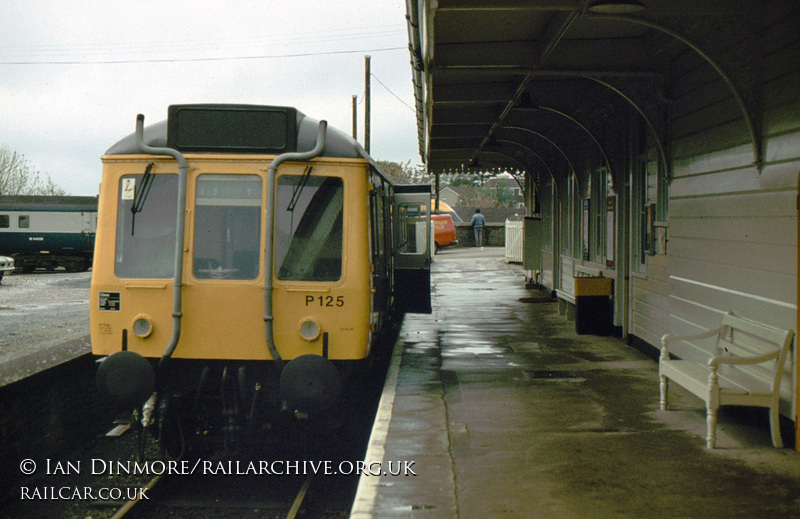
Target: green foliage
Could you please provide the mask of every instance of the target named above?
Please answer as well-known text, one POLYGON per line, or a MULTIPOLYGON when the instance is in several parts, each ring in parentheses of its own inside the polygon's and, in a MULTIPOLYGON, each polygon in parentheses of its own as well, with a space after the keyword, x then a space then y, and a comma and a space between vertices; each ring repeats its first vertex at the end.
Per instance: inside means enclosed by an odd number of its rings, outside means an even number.
POLYGON ((388 161, 378 160, 377 163, 381 171, 392 181, 399 184, 421 184, 430 182, 430 176, 425 173, 425 169, 422 165, 412 166, 410 160, 404 163, 388 161))
POLYGON ((484 170, 462 170, 443 172, 441 176, 443 185, 447 185, 458 188, 458 192, 460 196, 459 205, 475 207, 491 207, 514 208, 520 200, 506 184, 492 180, 498 177, 503 178, 508 178, 507 173, 516 180, 518 185, 524 185, 524 172, 520 171, 484 170))
POLYGON ((516 200, 509 188, 503 185, 498 184, 494 186, 481 186, 469 185, 459 190, 461 197, 459 205, 474 207, 496 207, 511 208, 515 207, 516 200))
POLYGON ((477 182, 473 179, 467 178, 456 178, 451 181, 449 185, 452 186, 456 187, 463 186, 472 186, 477 182))
POLYGON ((494 196, 496 200, 497 207, 501 207, 508 208, 514 207, 515 201, 513 194, 509 188, 501 184, 497 184, 494 188, 494 196))

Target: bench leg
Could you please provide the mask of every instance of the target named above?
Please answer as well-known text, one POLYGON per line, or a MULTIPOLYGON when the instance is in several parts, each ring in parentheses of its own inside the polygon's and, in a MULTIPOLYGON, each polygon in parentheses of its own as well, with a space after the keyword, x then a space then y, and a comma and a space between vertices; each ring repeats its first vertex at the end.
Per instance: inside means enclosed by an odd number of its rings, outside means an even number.
POLYGON ((711 449, 715 449, 716 436, 717 414, 718 409, 709 406, 707 409, 707 439, 706 437, 707 448, 711 449))
POLYGON ((770 407, 770 424, 772 439, 772 443, 775 448, 782 448, 783 446, 780 430, 779 413, 778 406, 777 405, 770 407))
POLYGON ((660 374, 660 410, 667 410, 667 399, 668 385, 668 381, 666 377, 660 374))
POLYGON ((716 434, 717 416, 719 404, 719 390, 717 370, 717 365, 712 365, 708 380, 708 395, 706 400, 707 414, 707 439, 706 437, 707 448, 714 449, 716 441, 716 434))

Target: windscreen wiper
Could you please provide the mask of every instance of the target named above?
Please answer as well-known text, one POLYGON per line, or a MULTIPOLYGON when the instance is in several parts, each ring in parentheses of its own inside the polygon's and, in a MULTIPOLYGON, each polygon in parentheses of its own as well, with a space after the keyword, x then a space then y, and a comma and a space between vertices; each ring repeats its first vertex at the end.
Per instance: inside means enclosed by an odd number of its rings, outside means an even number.
POLYGON ((298 182, 293 191, 291 199, 287 207, 287 212, 293 212, 301 194, 307 182, 310 177, 313 166, 307 166, 298 182))
POLYGON ((141 212, 153 182, 154 176, 151 172, 155 164, 151 162, 147 166, 142 178, 139 186, 134 191, 134 200, 131 209, 132 214, 131 225, 131 235, 134 236, 135 220, 136 213, 141 212))

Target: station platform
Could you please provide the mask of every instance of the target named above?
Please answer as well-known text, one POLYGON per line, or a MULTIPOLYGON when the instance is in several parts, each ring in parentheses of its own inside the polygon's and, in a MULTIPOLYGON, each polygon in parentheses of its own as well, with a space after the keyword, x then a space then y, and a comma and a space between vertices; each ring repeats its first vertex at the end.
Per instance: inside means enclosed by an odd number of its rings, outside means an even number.
POLYGON ((522 266, 505 263, 503 248, 445 250, 436 256, 432 268, 433 314, 406 316, 393 356, 365 461, 382 461, 384 476, 362 476, 350 518, 466 518, 751 517, 800 517, 800 454, 793 448, 773 449, 765 411, 720 411, 716 450, 705 449, 705 411, 703 402, 672 384, 669 411, 660 411, 657 363, 617 338, 575 334, 575 321, 566 321, 548 295, 525 289, 522 266))

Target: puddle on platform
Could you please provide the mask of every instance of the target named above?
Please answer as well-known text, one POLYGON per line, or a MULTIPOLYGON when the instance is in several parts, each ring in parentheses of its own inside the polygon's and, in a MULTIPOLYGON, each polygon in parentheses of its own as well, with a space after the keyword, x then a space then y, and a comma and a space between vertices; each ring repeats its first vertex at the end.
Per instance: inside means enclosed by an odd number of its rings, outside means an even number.
POLYGON ((490 344, 484 345, 472 345, 466 346, 444 347, 442 354, 443 357, 449 357, 467 355, 473 356, 484 355, 498 355, 506 352, 505 348, 495 346, 490 344))

